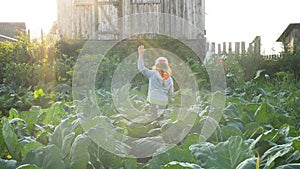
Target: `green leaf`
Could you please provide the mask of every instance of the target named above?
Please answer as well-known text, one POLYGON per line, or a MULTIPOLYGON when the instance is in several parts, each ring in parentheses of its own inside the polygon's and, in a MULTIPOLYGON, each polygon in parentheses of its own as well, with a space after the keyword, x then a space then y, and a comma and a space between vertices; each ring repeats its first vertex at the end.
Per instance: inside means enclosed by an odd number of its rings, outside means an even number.
POLYGON ((6 146, 3 136, 2 131, 3 125, 4 124, 0 123, 0 148, 1 146, 0 151, 0 157, 2 157, 6 151, 6 146))
POLYGON ((63 161, 62 155, 59 148, 55 145, 53 144, 47 146, 38 148, 39 149, 32 150, 28 152, 24 160, 23 161, 24 164, 30 164, 35 165, 41 168, 46 169, 54 169, 52 168, 66 169, 65 165, 63 161))
POLYGON ((22 162, 24 164, 29 164, 36 165, 40 167, 42 167, 42 165, 44 157, 43 152, 45 148, 44 147, 40 147, 40 148, 33 150, 29 151, 22 162))
POLYGON ((176 120, 175 122, 170 123, 166 123, 166 124, 162 126, 162 135, 165 142, 170 143, 176 144, 180 142, 187 134, 187 130, 188 132, 190 128, 188 127, 186 123, 180 120, 176 120))
POLYGON ((137 169, 138 165, 137 163, 137 159, 135 158, 134 158, 127 157, 123 159, 122 162, 125 169, 137 169))
POLYGON ((57 125, 53 133, 50 137, 50 143, 56 145, 61 149, 63 148, 64 140, 67 136, 73 132, 73 129, 71 123, 72 119, 68 118, 61 121, 58 126, 57 125))
POLYGON ((238 165, 236 169, 255 169, 256 167, 256 162, 257 158, 249 158, 245 160, 238 165))
POLYGON ((221 133, 224 141, 225 140, 226 140, 232 136, 239 136, 243 138, 244 137, 243 134, 239 128, 232 126, 227 126, 229 125, 225 126, 221 128, 221 133))
POLYGON ((234 137, 230 137, 227 141, 219 143, 215 148, 215 149, 214 153, 210 156, 209 155, 209 159, 207 162, 207 167, 214 167, 217 169, 229 169, 236 168, 238 165, 240 163, 246 159, 254 156, 254 154, 250 149, 249 151, 249 146, 243 141, 242 137, 238 136, 232 136, 234 137))
POLYGON ((204 139, 200 134, 194 133, 193 134, 189 134, 184 140, 182 144, 182 148, 185 149, 189 149, 189 147, 193 144, 199 143, 200 141, 204 139))
POLYGON ((293 144, 292 144, 294 148, 294 150, 300 150, 300 140, 293 140, 293 144))
POLYGON ((29 151, 32 150, 36 149, 43 146, 42 144, 38 142, 32 141, 33 142, 29 142, 29 143, 24 145, 22 148, 22 158, 24 159, 29 151))
POLYGON ((147 137, 150 136, 148 132, 149 131, 152 129, 154 129, 154 125, 150 124, 145 125, 145 124, 134 122, 133 122, 126 126, 126 127, 128 131, 128 135, 132 137, 139 138, 147 137))
POLYGON ((243 123, 246 125, 249 123, 253 122, 254 120, 254 115, 257 109, 259 108, 260 104, 253 103, 249 103, 245 105, 243 109, 242 118, 243 123))
POLYGON ((25 164, 20 166, 16 169, 42 169, 40 168, 35 165, 29 164, 25 164))
POLYGON ((73 169, 85 169, 90 158, 88 151, 89 150, 87 150, 90 143, 90 141, 88 137, 84 135, 78 135, 72 145, 70 152, 70 168, 73 169))
POLYGON ((62 146, 61 150, 63 157, 67 156, 70 152, 71 146, 73 142, 75 137, 75 133, 73 132, 70 133, 63 138, 62 146))
POLYGON ((42 167, 40 168, 47 169, 52 169, 54 168, 65 169, 65 165, 63 161, 62 155, 59 148, 55 145, 47 145, 43 150, 43 160, 42 167))
POLYGON ((3 126, 2 130, 3 138, 5 142, 6 146, 7 147, 9 152, 15 160, 20 161, 21 161, 21 145, 17 140, 17 135, 15 134, 13 129, 9 122, 6 118, 3 118, 3 126))
POLYGON ((245 137, 248 138, 257 138, 254 136, 257 136, 263 133, 264 129, 259 123, 255 122, 250 122, 252 123, 249 123, 245 126, 243 130, 244 134, 245 137))
POLYGON ((19 116, 19 114, 17 110, 13 108, 12 107, 9 111, 9 118, 10 120, 14 118, 18 118, 19 116))
POLYGON ((258 108, 255 113, 254 116, 256 122, 261 123, 268 123, 271 118, 273 118, 273 111, 270 109, 272 109, 270 105, 265 101, 258 107, 258 108))
POLYGON ((216 146, 214 144, 207 142, 199 142, 201 143, 195 144, 190 146, 189 148, 192 153, 196 158, 198 160, 202 163, 205 164, 211 155, 212 156, 213 156, 215 149, 216 146))
POLYGON ((287 143, 289 144, 277 145, 276 145, 272 147, 265 152, 261 158, 261 164, 264 165, 264 169, 269 169, 273 168, 275 160, 278 158, 283 156, 287 154, 292 151, 293 151, 292 143, 287 143))
POLYGON ((275 169, 299 169, 300 167, 300 163, 295 163, 293 164, 287 164, 276 167, 275 169))
POLYGON ((242 115, 241 117, 242 113, 239 110, 238 105, 233 103, 229 103, 229 105, 224 109, 223 116, 226 121, 227 122, 238 121, 242 121, 242 115))
POLYGON ((203 168, 196 164, 189 163, 183 162, 181 162, 173 161, 169 163, 163 166, 162 165, 162 169, 203 169, 203 168))
POLYGON ((181 149, 177 146, 176 146, 167 151, 153 156, 153 158, 149 161, 148 166, 149 169, 157 169, 161 167, 161 166, 169 163, 170 162, 174 161, 190 163, 196 162, 193 156, 189 150, 185 149, 181 149))
POLYGON ((298 150, 295 151, 288 157, 286 161, 288 162, 286 163, 291 163, 296 161, 300 159, 300 151, 298 150))
POLYGON ((147 157, 152 154, 156 152, 159 149, 165 147, 165 143, 162 137, 160 136, 154 136, 156 137, 151 137, 141 138, 136 140, 132 142, 132 154, 138 157, 147 157))
POLYGON ((0 158, 0 169, 16 169, 17 161, 13 160, 5 160, 0 158))
POLYGON ((35 125, 38 121, 38 117, 39 115, 42 111, 41 107, 37 106, 32 106, 29 111, 23 111, 19 114, 19 118, 23 119, 26 123, 27 124, 26 127, 30 132, 34 131, 34 127, 35 125))
POLYGON ((102 149, 101 152, 102 150, 100 157, 99 157, 105 169, 106 168, 121 168, 122 166, 122 161, 121 157, 117 156, 117 155, 110 152, 106 151, 102 149))

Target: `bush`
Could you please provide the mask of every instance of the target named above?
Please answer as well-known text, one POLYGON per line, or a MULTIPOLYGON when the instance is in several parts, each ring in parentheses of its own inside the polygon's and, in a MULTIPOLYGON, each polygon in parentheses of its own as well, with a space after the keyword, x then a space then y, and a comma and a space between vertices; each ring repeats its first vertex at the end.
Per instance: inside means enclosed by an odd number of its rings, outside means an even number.
POLYGON ((299 71, 300 65, 300 49, 296 48, 291 52, 283 52, 282 55, 281 66, 281 70, 284 71, 292 73, 295 77, 297 81, 300 79, 300 69, 299 71))

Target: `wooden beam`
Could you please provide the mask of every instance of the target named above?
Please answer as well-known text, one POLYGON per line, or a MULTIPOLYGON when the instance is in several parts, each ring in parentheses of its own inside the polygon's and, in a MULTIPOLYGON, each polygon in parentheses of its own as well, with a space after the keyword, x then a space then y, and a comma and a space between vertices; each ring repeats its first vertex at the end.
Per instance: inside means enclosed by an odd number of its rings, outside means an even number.
POLYGON ((101 5, 119 5, 120 1, 119 3, 119 0, 114 0, 116 1, 104 1, 106 2, 102 1, 98 1, 98 4, 101 5))
POLYGON ((161 2, 161 0, 131 0, 131 3, 134 4, 160 4, 161 2))

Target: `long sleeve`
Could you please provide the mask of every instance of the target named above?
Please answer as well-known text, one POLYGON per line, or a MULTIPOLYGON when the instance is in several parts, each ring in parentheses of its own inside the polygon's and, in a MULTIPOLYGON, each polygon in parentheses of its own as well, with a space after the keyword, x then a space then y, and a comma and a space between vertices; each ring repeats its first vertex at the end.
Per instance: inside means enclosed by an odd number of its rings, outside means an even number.
POLYGON ((138 69, 141 73, 147 77, 149 77, 155 72, 151 70, 149 70, 149 69, 145 67, 144 62, 144 60, 140 58, 139 57, 138 64, 138 69))

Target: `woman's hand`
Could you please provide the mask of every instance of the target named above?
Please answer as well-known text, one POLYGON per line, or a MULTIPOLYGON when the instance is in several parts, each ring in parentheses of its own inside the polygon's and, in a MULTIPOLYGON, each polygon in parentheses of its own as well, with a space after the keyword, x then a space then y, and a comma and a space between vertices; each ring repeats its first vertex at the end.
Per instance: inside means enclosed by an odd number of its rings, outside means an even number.
POLYGON ((145 50, 143 45, 140 45, 138 48, 138 52, 141 53, 143 53, 145 50))
POLYGON ((145 50, 143 45, 141 45, 138 47, 139 59, 143 59, 143 54, 145 50))

